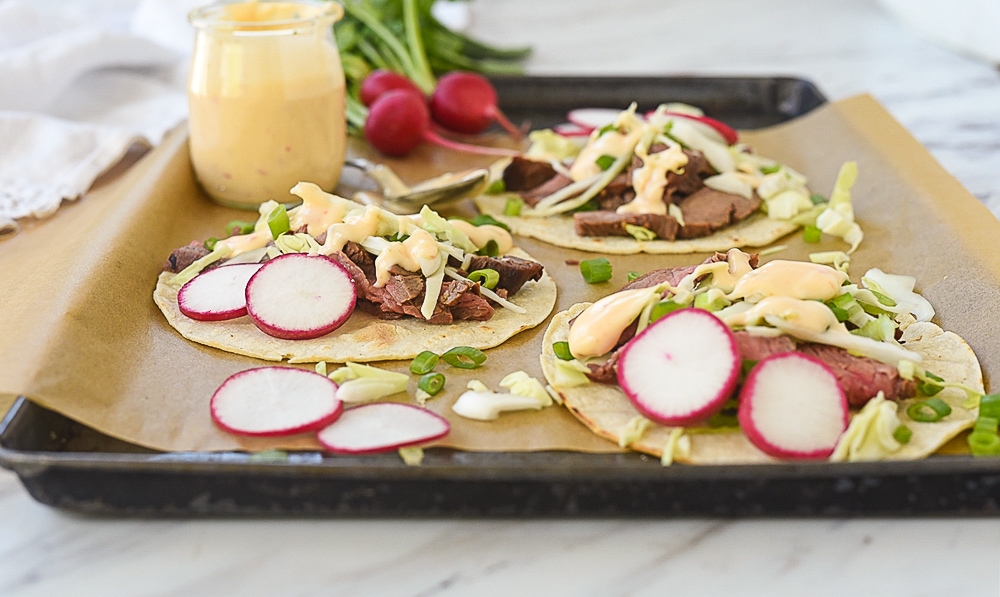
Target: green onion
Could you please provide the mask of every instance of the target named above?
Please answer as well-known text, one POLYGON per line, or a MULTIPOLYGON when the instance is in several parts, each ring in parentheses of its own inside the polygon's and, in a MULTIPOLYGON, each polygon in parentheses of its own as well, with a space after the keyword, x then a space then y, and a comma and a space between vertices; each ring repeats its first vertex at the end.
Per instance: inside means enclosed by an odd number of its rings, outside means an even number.
POLYGON ((974 426, 974 431, 979 432, 984 432, 997 434, 998 430, 998 426, 1000 426, 1000 419, 980 415, 976 420, 974 426))
POLYGON ((486 360, 486 355, 478 349, 466 346, 461 346, 450 349, 441 355, 441 359, 452 366, 465 369, 473 369, 483 364, 486 360))
POLYGON ((893 307, 897 306, 896 301, 882 293, 875 290, 869 289, 881 304, 889 307, 893 307))
POLYGON ((818 243, 822 238, 822 233, 821 229, 814 225, 805 225, 803 232, 803 240, 808 243, 818 243))
POLYGON ((822 194, 816 193, 811 193, 810 200, 814 205, 818 205, 827 202, 827 199, 822 194))
POLYGON ((906 413, 912 420, 920 422, 936 422, 940 420, 951 413, 952 409, 944 402, 937 398, 929 398, 929 399, 911 404, 907 409, 906 413))
POLYGON ((644 227, 631 224, 624 224, 625 231, 638 241, 649 241, 657 239, 656 233, 644 227))
POLYGON ((506 192, 506 188, 505 183, 502 179, 492 181, 485 191, 485 193, 491 195, 500 194, 506 192))
POLYGON ((384 238, 390 242, 402 242, 409 238, 409 234, 404 234, 400 232, 396 232, 391 235, 384 238))
POLYGON ((446 379, 442 373, 436 372, 431 372, 421 376, 418 382, 417 387, 421 390, 432 396, 440 392, 444 387, 446 379))
POLYGON ((214 237, 210 237, 204 241, 203 245, 207 250, 212 251, 218 241, 218 239, 214 237))
POLYGON ((719 412, 713 415, 708 420, 706 425, 710 428, 736 428, 740 426, 736 415, 719 412))
POLYGON ((780 164, 776 164, 772 165, 762 166, 759 171, 763 174, 772 174, 778 172, 781 168, 780 164))
POLYGON ((435 353, 430 351, 423 351, 416 356, 411 362, 409 369, 413 374, 420 375, 426 374, 433 370, 439 360, 439 356, 435 353))
POLYGON ((708 293, 702 293, 695 296, 693 307, 709 311, 718 311, 726 306, 726 300, 720 296, 715 296, 714 298, 710 298, 708 293))
POLYGON ((912 436, 912 430, 908 427, 904 425, 900 425, 893 431, 893 436, 899 443, 904 444, 908 443, 912 436))
POLYGON ((519 216, 524 205, 524 201, 519 197, 513 196, 507 198, 503 210, 503 215, 508 216, 519 216))
POLYGON ((279 204, 278 207, 271 211, 267 218, 267 224, 271 233, 272 239, 276 239, 283 234, 290 231, 290 224, 286 208, 283 204, 279 204))
POLYGON ((741 363, 741 373, 743 377, 746 377, 757 364, 759 362, 756 360, 743 359, 741 363))
POLYGON ((592 284, 606 282, 612 278, 612 267, 609 261, 603 257, 581 261, 580 266, 580 270, 583 277, 586 282, 592 284))
POLYGON ((665 301, 662 301, 654 305, 650 313, 650 323, 654 322, 671 312, 685 307, 684 305, 668 300, 665 301))
POLYGON ((226 224, 225 230, 230 235, 239 235, 248 234, 254 231, 255 223, 239 220, 233 220, 226 224))
POLYGON ((499 247, 496 241, 490 238, 485 245, 476 252, 476 254, 481 256, 496 257, 499 255, 499 247))
POLYGON ((471 281, 475 282, 479 281, 483 287, 491 290, 495 288, 500 279, 499 273, 496 270, 487 268, 474 271, 468 274, 467 278, 471 281))
POLYGON ((981 397, 979 404, 979 416, 1000 419, 1000 394, 989 394, 981 397))
POLYGON ((836 317, 838 322, 842 323, 846 321, 850 318, 849 313, 844 309, 828 304, 827 305, 836 317))
POLYGON ((1000 436, 995 432, 985 432, 976 430, 969 434, 967 440, 970 450, 974 456, 993 456, 1000 455, 1000 436))
POLYGON ((505 224, 499 221, 487 214, 481 214, 470 220, 470 223, 476 226, 491 225, 499 227, 504 229, 510 231, 509 227, 505 224))
POLYGON ((570 351, 569 343, 565 341, 554 342, 552 346, 554 353, 560 360, 570 361, 574 358, 570 351))
POLYGON ((634 271, 631 271, 627 273, 627 282, 631 282, 641 276, 642 275, 638 272, 634 271))
POLYGON ((601 128, 598 132, 598 137, 608 132, 617 130, 617 127, 612 123, 613 124, 608 124, 601 128))
POLYGON ((609 168, 613 165, 616 160, 615 156, 607 155, 600 155, 595 161, 596 165, 603 171, 607 170, 609 168))
MULTIPOLYGON (((930 379, 918 378, 917 384, 917 388, 920 393, 926 396, 933 396, 940 392, 943 388, 944 379, 935 375, 928 371, 924 371, 924 377, 930 379)), ((998 402, 996 407, 998 416, 1000 416, 1000 402, 998 402)), ((982 407, 980 407, 980 414, 983 414, 982 407)))

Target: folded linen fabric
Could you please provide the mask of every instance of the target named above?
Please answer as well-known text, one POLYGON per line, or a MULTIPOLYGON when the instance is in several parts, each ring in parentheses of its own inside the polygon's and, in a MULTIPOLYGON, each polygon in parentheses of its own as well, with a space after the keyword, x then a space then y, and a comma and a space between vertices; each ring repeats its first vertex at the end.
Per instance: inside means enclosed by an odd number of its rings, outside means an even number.
POLYGON ((53 12, 51 6, 19 0, 0 1, 0 91, 0 232, 16 230, 16 219, 28 217, 47 217, 56 211, 63 200, 73 200, 84 193, 98 176, 119 161, 134 143, 159 144, 164 134, 186 118, 187 104, 182 81, 187 59, 182 53, 135 34, 104 29, 83 18, 53 12))

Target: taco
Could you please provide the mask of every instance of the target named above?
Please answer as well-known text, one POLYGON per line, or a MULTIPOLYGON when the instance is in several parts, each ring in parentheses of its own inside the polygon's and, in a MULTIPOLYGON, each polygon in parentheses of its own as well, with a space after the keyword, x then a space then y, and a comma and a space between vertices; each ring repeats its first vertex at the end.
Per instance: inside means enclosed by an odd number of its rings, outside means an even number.
POLYGON ((510 233, 496 225, 475 226, 465 221, 447 220, 426 207, 417 215, 399 216, 374 205, 368 206, 324 192, 312 183, 299 183, 291 191, 303 201, 291 211, 273 201, 261 205, 255 225, 207 246, 197 241, 173 251, 159 275, 153 297, 169 324, 188 340, 240 354, 273 361, 310 362, 374 361, 412 358, 424 350, 441 353, 457 345, 488 349, 547 319, 556 301, 556 286, 540 264, 512 245, 510 233), (357 298, 353 312, 342 327, 318 338, 289 340, 266 334, 246 316, 220 321, 206 321, 185 316, 178 304, 178 290, 202 272, 227 264, 263 262, 289 252, 324 255, 338 263, 351 277, 357 298), (437 248, 433 255, 387 261, 378 257, 405 253, 412 245, 409 238, 437 248))
MULTIPOLYGON (((622 385, 621 356, 628 346, 670 317, 696 306, 709 310, 728 329, 742 365, 740 385, 767 359, 797 353, 822 362, 844 392, 848 416, 832 447, 820 456, 836 460, 916 459, 926 457, 977 421, 978 398, 983 392, 982 371, 973 350, 957 335, 929 321, 935 312, 925 299, 912 291, 914 279, 870 270, 858 285, 849 282, 846 274, 826 265, 776 260, 757 268, 757 258, 734 249, 694 266, 651 271, 598 303, 580 303, 554 316, 544 336, 541 363, 544 375, 570 412, 597 434, 624 447, 672 461, 694 464, 732 464, 776 462, 775 453, 742 428, 741 390, 732 390, 726 402, 685 425, 664 425, 652 420, 643 404, 628 396, 622 385), (825 312, 826 328, 815 327, 795 307, 805 303, 825 312), (599 329, 590 327, 589 316, 612 304, 619 317, 602 319, 599 329), (930 396, 947 414, 924 417, 930 396)), ((667 372, 651 372, 663 400, 673 400, 682 393, 667 372)), ((801 391, 801 404, 782 413, 783 424, 797 425, 804 409, 814 409, 810 392, 801 391)), ((708 372, 716 355, 708 355, 697 368, 708 372)), ((696 351, 698 343, 686 337, 684 350, 696 351)))
POLYGON ((725 136, 704 122, 717 122, 704 117, 696 107, 665 104, 645 117, 635 114, 635 105, 617 115, 608 125, 594 128, 582 147, 550 130, 532 132, 532 147, 523 155, 497 165, 496 187, 505 192, 476 198, 477 208, 507 224, 515 234, 536 238, 550 244, 588 251, 617 254, 651 253, 670 254, 723 251, 733 247, 758 247, 768 245, 816 218, 824 199, 810 192, 805 176, 734 141, 735 133, 725 136))

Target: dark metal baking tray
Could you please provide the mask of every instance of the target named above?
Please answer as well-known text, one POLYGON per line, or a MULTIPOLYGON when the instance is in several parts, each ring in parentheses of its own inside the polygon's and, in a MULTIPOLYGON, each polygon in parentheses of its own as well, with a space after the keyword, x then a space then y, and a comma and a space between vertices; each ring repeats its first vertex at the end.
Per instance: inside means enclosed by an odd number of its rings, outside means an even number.
MULTIPOLYGON (((561 452, 527 453, 475 453, 429 448, 421 467, 406 466, 396 454, 357 457, 329 456, 314 451, 267 459, 242 453, 159 453, 113 439, 21 398, 0 423, 0 465, 15 471, 30 494, 41 503, 76 512, 122 516, 272 516, 305 515, 405 517, 567 517, 707 516, 986 515, 999 511, 1000 470, 995 461, 945 455, 913 463, 827 463, 702 467, 663 467, 655 460, 636 454, 599 455, 561 452)), ((502 108, 516 121, 529 121, 535 128, 562 122, 568 109, 581 106, 623 108, 635 100, 643 111, 665 101, 688 102, 744 130, 772 125, 809 112, 826 101, 813 84, 796 78, 612 77, 508 77, 495 79, 502 108)))

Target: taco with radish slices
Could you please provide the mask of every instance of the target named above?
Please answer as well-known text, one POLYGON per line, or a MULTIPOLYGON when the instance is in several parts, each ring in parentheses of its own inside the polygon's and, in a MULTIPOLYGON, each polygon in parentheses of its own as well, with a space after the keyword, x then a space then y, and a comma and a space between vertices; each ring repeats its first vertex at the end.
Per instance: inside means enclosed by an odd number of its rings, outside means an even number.
POLYGON ((532 146, 525 154, 498 165, 494 193, 476 198, 477 208, 507 224, 515 234, 536 238, 553 245, 608 254, 714 252, 736 247, 765 247, 803 225, 815 223, 827 200, 809 190, 805 176, 740 144, 735 131, 688 105, 666 104, 644 116, 635 113, 635 105, 624 111, 580 110, 588 115, 576 120, 575 131, 589 132, 583 147, 555 130, 531 132, 532 146))
POLYGON ((850 460, 914 459, 929 456, 957 434, 975 425, 984 380, 977 357, 963 339, 931 322, 935 309, 914 290, 915 279, 871 269, 855 284, 844 271, 818 263, 776 260, 759 265, 757 257, 734 248, 696 265, 651 271, 595 303, 580 303, 554 316, 544 336, 541 363, 547 381, 560 394, 567 409, 594 432, 622 446, 672 462, 699 464, 730 464, 815 459, 850 460))
POLYGON ((372 361, 411 358, 425 350, 441 353, 454 346, 490 348, 546 320, 556 302, 556 286, 540 264, 515 247, 508 231, 494 224, 476 225, 463 220, 447 220, 425 206, 420 213, 402 217, 372 204, 368 206, 325 192, 312 183, 299 183, 292 190, 303 202, 290 210, 272 200, 260 206, 258 221, 230 237, 208 243, 195 242, 172 252, 158 279, 153 297, 169 324, 189 340, 231 352, 273 361, 314 362, 372 361))

